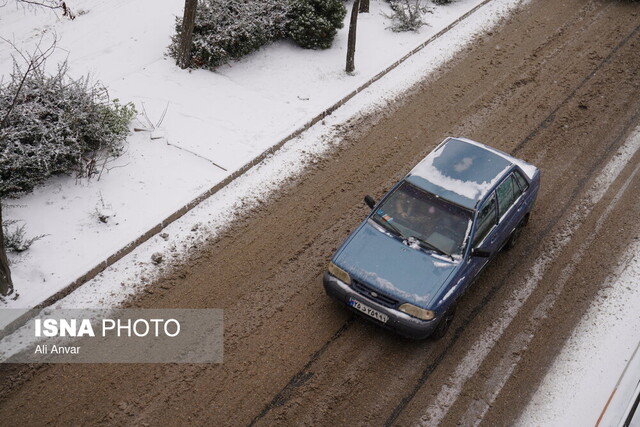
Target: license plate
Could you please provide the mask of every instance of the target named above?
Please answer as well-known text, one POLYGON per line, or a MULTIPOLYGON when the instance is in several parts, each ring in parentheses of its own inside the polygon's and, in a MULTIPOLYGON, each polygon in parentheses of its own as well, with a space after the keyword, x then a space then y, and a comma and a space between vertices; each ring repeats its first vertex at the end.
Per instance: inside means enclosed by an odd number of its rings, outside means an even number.
POLYGON ((388 316, 385 314, 373 309, 366 305, 350 297, 349 301, 349 305, 375 319, 385 324, 388 320, 388 316))

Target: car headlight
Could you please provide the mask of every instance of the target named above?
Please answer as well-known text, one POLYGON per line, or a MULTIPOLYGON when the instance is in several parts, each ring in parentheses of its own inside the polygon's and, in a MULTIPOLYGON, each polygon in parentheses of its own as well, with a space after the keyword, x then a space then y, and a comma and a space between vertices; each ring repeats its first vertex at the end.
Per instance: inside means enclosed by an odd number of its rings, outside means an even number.
POLYGON ((351 279, 348 273, 344 270, 332 262, 330 262, 328 266, 328 271, 329 273, 345 283, 350 285, 351 283, 351 279))
POLYGON ((400 305, 399 310, 404 312, 414 317, 418 318, 422 320, 430 320, 434 319, 436 315, 434 311, 424 309, 408 303, 400 305))

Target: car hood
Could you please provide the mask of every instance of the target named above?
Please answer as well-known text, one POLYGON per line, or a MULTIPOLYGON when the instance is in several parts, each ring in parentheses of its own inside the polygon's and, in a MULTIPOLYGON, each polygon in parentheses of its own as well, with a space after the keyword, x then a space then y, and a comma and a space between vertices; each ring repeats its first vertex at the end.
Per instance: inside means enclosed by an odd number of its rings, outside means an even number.
POLYGON ((367 220, 351 237, 334 257, 334 262, 349 273, 352 278, 371 286, 394 298, 428 308, 436 295, 457 267, 458 263, 420 249, 412 248, 393 236, 371 224, 372 220, 367 220))

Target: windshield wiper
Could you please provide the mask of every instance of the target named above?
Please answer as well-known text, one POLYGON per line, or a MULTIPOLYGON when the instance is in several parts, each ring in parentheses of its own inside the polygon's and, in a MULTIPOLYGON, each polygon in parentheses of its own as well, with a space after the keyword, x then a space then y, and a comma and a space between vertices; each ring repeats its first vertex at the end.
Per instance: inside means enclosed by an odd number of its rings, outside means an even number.
POLYGON ((432 250, 442 255, 444 255, 450 257, 453 262, 454 260, 453 255, 445 251, 433 244, 423 239, 416 236, 410 236, 409 239, 413 239, 419 243, 422 246, 432 250))
POLYGON ((378 223, 383 226, 388 228, 395 232, 396 234, 406 240, 408 237, 396 226, 390 222, 384 219, 380 214, 376 213, 373 218, 379 218, 383 220, 381 221, 375 221, 378 223))
POLYGON ((383 221, 376 220, 376 222, 383 226, 392 230, 393 231, 406 242, 411 243, 411 239, 418 243, 422 247, 434 251, 442 255, 450 257, 452 261, 455 261, 454 257, 450 254, 429 242, 419 237, 404 234, 399 228, 376 213, 374 216, 374 219, 380 218, 383 221))

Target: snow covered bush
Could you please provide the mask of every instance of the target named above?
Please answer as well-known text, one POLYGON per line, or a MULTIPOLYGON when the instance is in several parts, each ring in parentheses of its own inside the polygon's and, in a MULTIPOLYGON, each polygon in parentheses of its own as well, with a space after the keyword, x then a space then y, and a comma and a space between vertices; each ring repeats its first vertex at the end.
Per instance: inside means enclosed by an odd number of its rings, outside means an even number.
POLYGON ((393 32, 416 31, 426 23, 423 20, 423 16, 429 9, 423 4, 423 0, 390 0, 389 3, 393 11, 392 15, 388 16, 392 21, 390 28, 393 32))
POLYGON ((442 5, 451 3, 454 0, 432 0, 434 4, 442 5))
MULTIPOLYGON (((212 69, 233 59, 239 58, 282 36, 286 21, 286 17, 290 0, 200 0, 198 4, 193 35, 192 58, 192 66, 212 69)), ((176 18, 176 32, 169 47, 169 53, 173 58, 178 58, 180 40, 182 33, 182 18, 176 18)))
POLYGON ((290 20, 287 26, 287 31, 288 35, 295 43, 304 48, 315 49, 325 49, 330 48, 338 29, 343 27, 343 21, 346 14, 346 9, 343 3, 339 0, 292 0, 289 15, 290 20))
MULTIPOLYGON (((330 47, 338 29, 342 27, 346 10, 341 0, 199 0, 197 8, 191 54, 191 66, 203 68, 213 69, 231 60, 240 58, 275 40, 288 37, 302 47, 314 49, 330 47)), ((176 32, 169 47, 169 55, 177 59, 179 55, 180 42, 182 35, 182 18, 178 17, 176 21, 176 32)))
POLYGON ((45 235, 41 235, 30 238, 27 238, 25 229, 26 225, 16 226, 12 229, 8 228, 17 221, 3 221, 2 226, 4 230, 3 231, 4 247, 8 250, 15 252, 23 252, 30 248, 33 243, 47 236, 45 235))
POLYGON ((123 142, 129 132, 128 124, 136 113, 132 104, 121 105, 117 100, 110 101, 106 89, 99 83, 92 83, 88 77, 75 80, 68 76, 67 66, 64 62, 53 75, 45 74, 43 63, 27 74, 16 64, 7 82, 0 82, 0 120, 4 121, 0 129, 0 198, 30 191, 54 173, 74 173, 78 176, 89 176, 97 171, 96 162, 121 154, 123 142))

